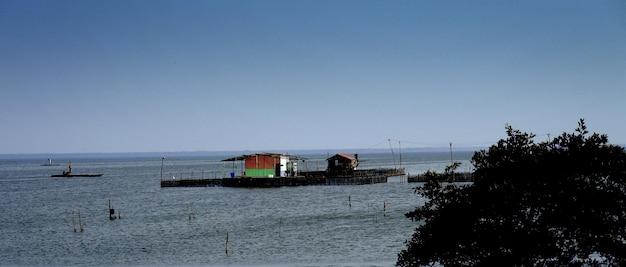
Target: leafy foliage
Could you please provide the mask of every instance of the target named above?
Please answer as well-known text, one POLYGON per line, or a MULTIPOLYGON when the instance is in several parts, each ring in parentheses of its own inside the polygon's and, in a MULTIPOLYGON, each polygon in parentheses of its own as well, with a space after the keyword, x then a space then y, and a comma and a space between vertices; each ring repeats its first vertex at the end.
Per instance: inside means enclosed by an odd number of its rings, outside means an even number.
POLYGON ((461 162, 453 162, 453 163, 446 167, 443 173, 438 173, 430 170, 426 171, 423 175, 425 181, 429 181, 446 182, 452 182, 454 181, 454 177, 456 173, 456 169, 457 169, 461 166, 461 162))
POLYGON ((608 144, 607 136, 589 132, 582 118, 574 133, 565 133, 545 142, 535 143, 533 134, 525 133, 506 126, 507 138, 499 141, 488 149, 475 153, 472 159, 475 169, 475 182, 469 186, 442 185, 433 179, 415 190, 430 201, 406 215, 410 218, 422 223, 407 243, 407 247, 399 254, 397 265, 402 266, 429 265, 435 263, 454 266, 463 265, 593 265, 601 263, 612 265, 626 265, 626 154, 623 147, 608 144))

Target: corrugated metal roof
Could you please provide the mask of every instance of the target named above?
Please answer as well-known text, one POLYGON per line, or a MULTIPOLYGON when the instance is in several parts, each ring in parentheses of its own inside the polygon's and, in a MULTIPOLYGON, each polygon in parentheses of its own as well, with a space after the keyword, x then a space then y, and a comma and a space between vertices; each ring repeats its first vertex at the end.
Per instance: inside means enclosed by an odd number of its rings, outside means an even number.
POLYGON ((332 159, 336 157, 341 157, 354 161, 356 161, 356 157, 352 154, 342 153, 338 153, 334 155, 333 156, 328 158, 327 160, 332 159))
POLYGON ((221 161, 241 161, 246 159, 247 158, 257 156, 285 156, 289 157, 290 160, 301 160, 306 158, 304 158, 292 155, 276 153, 256 153, 254 154, 247 154, 235 157, 224 159, 221 161))

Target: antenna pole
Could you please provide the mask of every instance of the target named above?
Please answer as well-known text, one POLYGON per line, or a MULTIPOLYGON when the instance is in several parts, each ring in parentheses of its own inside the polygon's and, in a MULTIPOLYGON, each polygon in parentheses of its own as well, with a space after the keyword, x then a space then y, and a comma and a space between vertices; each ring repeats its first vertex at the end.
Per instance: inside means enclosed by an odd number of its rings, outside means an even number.
POLYGON ((397 168, 395 157, 394 151, 392 146, 391 143, 391 139, 388 139, 389 144, 392 156, 392 158, 394 166, 395 167, 397 168))
POLYGON ((402 167, 402 161, 401 146, 401 142, 402 141, 398 140, 399 150, 399 166, 401 170, 402 167))
POLYGON ((165 157, 162 157, 161 160, 162 162, 161 163, 160 178, 162 181, 163 179, 163 171, 164 161, 165 157))
POLYGON ((453 164, 453 160, 452 147, 452 142, 449 143, 450 151, 450 163, 453 164))

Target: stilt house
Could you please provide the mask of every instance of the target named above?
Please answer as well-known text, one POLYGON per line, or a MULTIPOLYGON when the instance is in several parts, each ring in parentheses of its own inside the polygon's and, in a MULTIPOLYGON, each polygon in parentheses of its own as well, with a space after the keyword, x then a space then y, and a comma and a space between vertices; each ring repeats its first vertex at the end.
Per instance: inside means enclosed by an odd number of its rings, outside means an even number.
POLYGON ((355 170, 358 165, 358 154, 353 154, 339 153, 327 158, 328 166, 327 171, 331 174, 350 174, 355 170))
POLYGON ((242 177, 259 178, 268 178, 289 177, 297 175, 297 162, 298 158, 290 155, 273 153, 258 153, 256 154, 244 155, 223 160, 224 161, 243 161, 243 173, 242 177))

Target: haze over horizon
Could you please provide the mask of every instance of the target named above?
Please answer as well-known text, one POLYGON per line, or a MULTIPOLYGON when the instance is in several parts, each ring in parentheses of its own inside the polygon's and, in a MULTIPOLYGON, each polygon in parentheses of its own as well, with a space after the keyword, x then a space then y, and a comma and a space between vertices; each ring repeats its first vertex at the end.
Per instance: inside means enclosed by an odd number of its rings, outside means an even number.
POLYGON ((460 147, 489 146, 505 135, 504 124, 535 133, 538 140, 576 129, 578 118, 585 118, 591 131, 608 134, 611 143, 626 144, 626 1, 481 1, 463 2, 441 1, 131 1, 0 1, 0 154, 25 153, 57 153, 282 150, 298 150, 336 148, 369 148, 389 138, 406 141, 406 147, 446 147, 449 141, 460 147))

